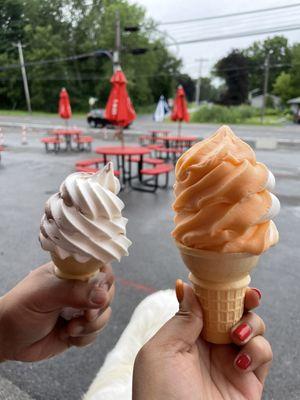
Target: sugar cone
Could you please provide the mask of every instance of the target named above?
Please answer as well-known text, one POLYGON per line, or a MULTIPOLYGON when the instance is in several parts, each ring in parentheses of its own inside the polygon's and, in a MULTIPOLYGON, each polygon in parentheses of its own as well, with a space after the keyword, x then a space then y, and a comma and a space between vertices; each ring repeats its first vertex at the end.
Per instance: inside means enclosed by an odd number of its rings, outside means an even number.
POLYGON ((96 275, 99 270, 103 265, 99 260, 93 259, 83 263, 80 263, 72 257, 68 257, 65 259, 60 259, 55 253, 51 253, 51 257, 54 263, 55 267, 55 273, 59 278, 68 279, 75 279, 85 281, 89 280, 92 276, 96 275))
POLYGON ((207 341, 212 343, 221 344, 231 343, 230 330, 242 317, 244 309, 244 300, 246 289, 250 282, 249 273, 256 265, 260 256, 244 253, 220 253, 190 248, 176 242, 183 260, 186 266, 190 271, 189 278, 193 285, 194 290, 202 306, 204 318, 204 327, 201 335, 207 341))

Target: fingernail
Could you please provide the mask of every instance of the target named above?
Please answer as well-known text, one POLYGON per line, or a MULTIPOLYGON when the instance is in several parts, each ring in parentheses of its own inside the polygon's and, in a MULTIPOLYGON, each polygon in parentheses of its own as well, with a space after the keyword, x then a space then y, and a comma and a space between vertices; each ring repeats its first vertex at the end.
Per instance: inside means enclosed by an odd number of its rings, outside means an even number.
POLYGON ((235 361, 236 367, 237 365, 240 369, 245 370, 249 367, 251 363, 251 359, 249 355, 244 353, 238 356, 235 361))
POLYGON ((104 283, 99 286, 100 287, 106 291, 108 292, 109 290, 109 285, 106 283, 104 283))
POLYGON ((94 304, 101 305, 104 303, 105 299, 105 295, 102 288, 96 288, 92 290, 90 297, 90 301, 94 303, 94 304))
POLYGON ((246 323, 242 323, 233 331, 233 335, 234 335, 242 342, 248 338, 250 336, 251 332, 251 327, 246 323))
POLYGON ((72 338, 74 335, 75 337, 82 333, 83 331, 83 327, 81 326, 75 326, 72 330, 71 334, 72 338))
POLYGON ((89 283, 100 286, 104 281, 105 283, 106 275, 106 274, 102 272, 98 272, 96 275, 89 280, 89 283))
POLYGON ((181 279, 177 279, 176 282, 176 294, 178 302, 181 303, 183 301, 184 295, 184 290, 183 281, 181 279))
POLYGON ((89 313, 88 318, 87 318, 89 322, 96 320, 98 316, 99 312, 99 309, 95 309, 97 310, 90 310, 89 313))
POLYGON ((257 294, 259 298, 260 300, 262 296, 262 295, 261 291, 257 288, 252 288, 252 290, 254 290, 257 294))

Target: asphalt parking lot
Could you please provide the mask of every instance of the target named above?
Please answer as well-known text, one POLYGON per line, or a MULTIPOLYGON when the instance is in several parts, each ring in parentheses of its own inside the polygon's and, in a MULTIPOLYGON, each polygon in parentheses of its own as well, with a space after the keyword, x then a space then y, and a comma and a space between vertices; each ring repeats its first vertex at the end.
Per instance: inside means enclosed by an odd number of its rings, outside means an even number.
MULTIPOLYGON (((123 258, 120 264, 114 264, 117 288, 112 318, 108 326, 93 345, 85 349, 72 349, 57 358, 36 364, 12 362, 0 363, 0 383, 5 386, 13 384, 11 391, 17 393, 19 388, 23 394, 11 398, 26 399, 26 395, 35 400, 76 400, 81 398, 99 369, 108 351, 114 346, 137 304, 146 296, 156 290, 173 287, 177 278, 187 279, 187 274, 169 234, 173 228, 172 191, 159 190, 155 195, 126 190, 120 195, 126 205, 124 215, 129 219, 128 236, 133 242, 129 257, 123 258)), ((281 202, 282 210, 276 221, 280 234, 280 244, 262 256, 258 268, 253 272, 252 285, 261 289, 263 296, 259 313, 265 320, 267 327, 267 337, 271 341, 274 353, 274 362, 264 395, 264 400, 300 400, 300 348, 299 341, 300 319, 299 307, 300 251, 299 243, 300 227, 300 152, 292 148, 284 150, 257 151, 257 158, 271 169, 277 180, 276 193, 281 202)), ((0 188, 1 193, 0 208, 0 255, 2 274, 0 285, 0 295, 4 294, 32 269, 49 260, 48 254, 41 250, 38 240, 39 225, 45 202, 50 195, 55 192, 66 175, 72 172, 76 159, 89 157, 88 153, 46 154, 36 133, 29 137, 29 145, 21 146, 19 135, 12 130, 6 136, 8 147, 2 156, 0 167, 0 188)), ((96 144, 104 144, 99 139, 96 144)))

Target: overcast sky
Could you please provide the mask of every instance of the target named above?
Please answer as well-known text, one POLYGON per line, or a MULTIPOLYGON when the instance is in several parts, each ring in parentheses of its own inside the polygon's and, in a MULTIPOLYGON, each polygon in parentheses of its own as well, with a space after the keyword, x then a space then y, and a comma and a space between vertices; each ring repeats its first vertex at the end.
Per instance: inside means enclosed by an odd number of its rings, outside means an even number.
MULTIPOLYGON (((136 3, 142 5, 146 8, 148 16, 151 16, 154 20, 162 22, 199 18, 246 11, 292 4, 299 4, 300 0, 250 0, 220 0, 216 1, 200 0, 131 0, 132 3, 136 3)), ((174 38, 178 41, 203 37, 242 32, 266 28, 290 25, 300 25, 300 7, 274 11, 265 13, 214 20, 204 21, 193 23, 177 25, 165 25, 160 26, 160 30, 165 30, 174 38)), ((194 59, 204 58, 209 59, 203 65, 203 76, 207 76, 210 69, 218 59, 229 53, 232 48, 244 48, 248 46, 255 40, 261 40, 267 37, 273 36, 276 34, 267 34, 263 35, 192 44, 182 45, 178 47, 171 47, 172 51, 181 57, 184 65, 183 70, 196 78, 199 68, 199 63, 194 59)), ((283 34, 288 38, 291 43, 296 42, 300 42, 300 29, 295 31, 278 33, 283 34)), ((172 43, 171 39, 167 42, 172 43)))

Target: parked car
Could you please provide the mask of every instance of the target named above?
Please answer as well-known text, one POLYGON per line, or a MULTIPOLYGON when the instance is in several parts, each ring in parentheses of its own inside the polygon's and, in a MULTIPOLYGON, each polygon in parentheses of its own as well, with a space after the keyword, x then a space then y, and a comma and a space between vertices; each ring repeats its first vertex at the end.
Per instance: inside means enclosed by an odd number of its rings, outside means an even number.
POLYGON ((291 106, 291 110, 293 114, 293 118, 294 122, 300 124, 300 97, 291 99, 290 100, 286 102, 291 106))
MULTIPOLYGON (((109 127, 107 128, 112 128, 114 127, 112 123, 104 117, 104 110, 102 109, 92 109, 87 115, 87 123, 88 123, 90 127, 98 128, 109 127)), ((125 129, 129 128, 130 124, 124 127, 125 129)))
POLYGON ((106 119, 104 117, 104 110, 102 109, 92 109, 87 115, 87 123, 91 126, 89 127, 93 127, 97 128, 97 127, 101 128, 106 126, 110 124, 110 122, 106 119))

